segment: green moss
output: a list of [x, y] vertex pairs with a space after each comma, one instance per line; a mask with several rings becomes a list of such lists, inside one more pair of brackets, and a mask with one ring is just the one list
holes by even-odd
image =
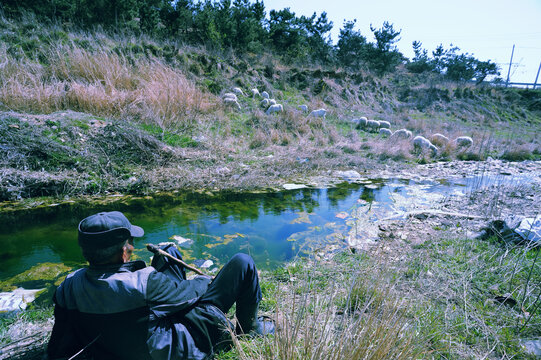
[[33, 289], [45, 287], [53, 285], [57, 287], [65, 277], [73, 268], [60, 263], [41, 263], [24, 272], [6, 280], [0, 282], [0, 291], [11, 291], [19, 287], [22, 287], [28, 289]]

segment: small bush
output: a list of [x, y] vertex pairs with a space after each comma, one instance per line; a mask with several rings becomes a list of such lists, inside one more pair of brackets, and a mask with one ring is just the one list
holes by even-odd
[[511, 149], [513, 150], [507, 150], [502, 154], [501, 159], [504, 160], [515, 162], [529, 160], [533, 159], [534, 156], [530, 150], [524, 147], [520, 147], [522, 148]]

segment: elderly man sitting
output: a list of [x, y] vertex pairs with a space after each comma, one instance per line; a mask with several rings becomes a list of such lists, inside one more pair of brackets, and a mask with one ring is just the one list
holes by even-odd
[[[55, 310], [55, 323], [48, 347], [49, 359], [68, 358], [83, 350], [88, 351], [96, 359], [202, 359], [210, 357], [223, 345], [230, 343], [231, 324], [225, 315], [236, 302], [237, 333], [267, 334], [275, 331], [272, 322], [257, 319], [257, 311], [261, 295], [257, 271], [253, 261], [247, 254], [237, 254], [223, 267], [213, 281], [206, 277], [198, 277], [187, 281], [184, 269], [164, 256], [156, 255], [149, 267], [142, 261], [130, 261], [133, 248], [133, 238], [144, 236], [143, 229], [130, 223], [121, 212], [102, 212], [86, 218], [80, 222], [78, 229], [78, 240], [83, 254], [90, 266], [71, 273], [58, 288], [54, 296]], [[173, 245], [162, 249], [180, 259], [181, 255]]]

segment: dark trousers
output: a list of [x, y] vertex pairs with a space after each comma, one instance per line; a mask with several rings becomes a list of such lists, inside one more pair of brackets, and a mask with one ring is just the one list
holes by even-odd
[[[225, 314], [229, 311], [233, 304], [236, 303], [236, 312], [238, 318], [245, 318], [248, 314], [243, 313], [253, 311], [255, 305], [259, 303], [262, 297], [256, 266], [252, 258], [248, 254], [236, 253], [219, 272], [209, 286], [207, 290], [200, 299], [200, 303], [209, 303], [217, 307]], [[155, 256], [152, 261], [151, 265], [171, 278], [177, 281], [187, 280], [184, 268], [180, 265], [163, 256]], [[162, 249], [178, 259], [182, 259], [181, 254], [175, 246], [170, 245], [162, 248]]]

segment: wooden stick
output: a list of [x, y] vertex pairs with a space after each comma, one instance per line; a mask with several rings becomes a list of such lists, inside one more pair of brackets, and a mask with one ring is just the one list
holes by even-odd
[[183, 261], [173, 256], [161, 249], [157, 246], [153, 244], [147, 244], [146, 246], [148, 250], [156, 254], [162, 255], [170, 259], [180, 265], [190, 270], [191, 270], [200, 275], [205, 275], [201, 270], [196, 267], [189, 265]]

